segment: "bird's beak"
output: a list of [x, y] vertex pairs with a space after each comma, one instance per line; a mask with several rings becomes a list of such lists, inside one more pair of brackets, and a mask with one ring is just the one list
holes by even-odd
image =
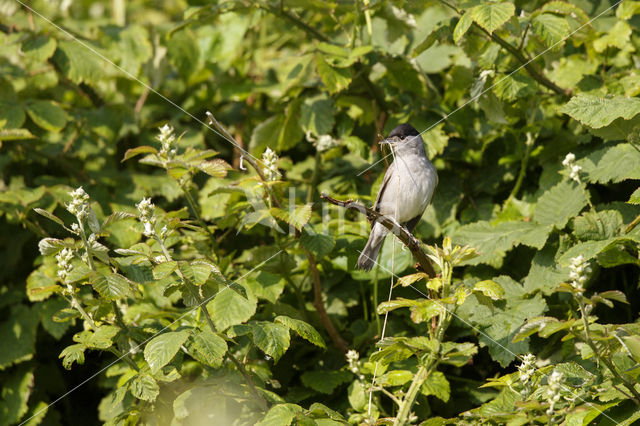
[[395, 138], [387, 138], [380, 141], [379, 144], [384, 145], [392, 145], [396, 142]]

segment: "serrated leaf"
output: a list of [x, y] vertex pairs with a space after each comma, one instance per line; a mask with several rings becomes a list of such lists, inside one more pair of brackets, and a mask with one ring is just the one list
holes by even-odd
[[384, 386], [400, 386], [412, 380], [414, 376], [413, 372], [406, 370], [393, 370], [386, 373], [379, 379], [379, 383]]
[[303, 411], [302, 407], [295, 404], [285, 403], [287, 404], [278, 404], [271, 407], [263, 419], [255, 425], [257, 426], [289, 426], [297, 414]]
[[57, 104], [51, 101], [39, 100], [35, 100], [25, 104], [25, 108], [29, 116], [36, 125], [48, 131], [54, 132], [58, 132], [63, 129], [67, 121], [67, 113]]
[[104, 228], [114, 223], [124, 220], [137, 218], [137, 216], [130, 213], [125, 212], [121, 211], [116, 211], [107, 217], [103, 223], [101, 228]]
[[569, 102], [559, 109], [560, 112], [567, 114], [576, 120], [592, 128], [597, 129], [611, 124], [615, 119], [622, 118], [628, 120], [640, 113], [640, 98], [632, 98], [620, 96], [614, 96], [606, 98], [587, 94], [580, 94], [571, 98]]
[[415, 323], [427, 322], [437, 315], [441, 314], [445, 308], [441, 302], [434, 300], [426, 299], [428, 300], [419, 300], [421, 302], [410, 308], [410, 314], [411, 320]]
[[226, 176], [231, 166], [222, 159], [213, 159], [215, 160], [204, 161], [198, 165], [198, 169], [211, 176], [221, 178]]
[[300, 119], [300, 123], [304, 132], [310, 132], [317, 136], [328, 134], [331, 132], [335, 123], [333, 100], [325, 95], [321, 95], [315, 97], [306, 99], [301, 106]]
[[436, 397], [446, 403], [450, 397], [450, 387], [449, 383], [443, 373], [438, 371], [432, 371], [427, 378], [421, 387], [420, 392], [425, 395], [432, 395]]
[[542, 13], [548, 12], [567, 16], [577, 20], [581, 24], [585, 24], [589, 21], [589, 17], [582, 9], [575, 5], [565, 1], [551, 1], [544, 4], [539, 10]]
[[226, 341], [214, 333], [210, 330], [206, 329], [194, 335], [192, 348], [196, 351], [198, 356], [202, 360], [208, 365], [215, 368], [219, 367], [221, 365], [227, 350], [227, 345]]
[[572, 180], [563, 180], [552, 188], [543, 193], [537, 201], [533, 217], [535, 221], [542, 225], [553, 225], [558, 228], [563, 228], [569, 219], [577, 215], [587, 205], [588, 201], [583, 190], [579, 184]]
[[327, 234], [313, 232], [311, 229], [303, 229], [300, 239], [301, 244], [308, 250], [315, 255], [318, 260], [329, 254], [335, 245], [335, 240], [331, 235]]
[[190, 283], [197, 286], [204, 284], [209, 277], [212, 272], [211, 268], [208, 264], [195, 262], [190, 263], [185, 261], [178, 261], [178, 267], [184, 278]]
[[424, 278], [424, 279], [428, 279], [428, 275], [424, 273], [420, 272], [421, 273], [417, 273], [405, 276], [398, 279], [397, 284], [403, 287], [406, 287], [411, 285], [417, 281]]
[[499, 265], [507, 251], [517, 245], [521, 244], [540, 249], [544, 246], [551, 227], [537, 224], [532, 222], [516, 221], [501, 222], [494, 226], [484, 220], [459, 227], [452, 237], [454, 243], [462, 246], [468, 245], [476, 249], [478, 256], [465, 262], [467, 264], [474, 264], [487, 263], [493, 265]]
[[149, 146], [137, 146], [139, 147], [129, 149], [126, 151], [121, 162], [123, 162], [129, 159], [142, 154], [157, 154], [158, 152], [156, 148]]
[[253, 343], [266, 354], [270, 356], [277, 362], [290, 346], [290, 338], [289, 329], [283, 325], [265, 321], [252, 321], [250, 324], [252, 332]]
[[200, 54], [198, 41], [193, 33], [188, 30], [183, 30], [178, 32], [173, 33], [167, 45], [167, 55], [170, 61], [177, 69], [184, 80], [188, 79], [198, 66]]
[[292, 211], [290, 211], [274, 207], [270, 209], [270, 213], [277, 218], [286, 222], [292, 226], [300, 230], [307, 223], [311, 217], [312, 209], [312, 204], [305, 204], [305, 205], [297, 207]]
[[507, 101], [515, 101], [533, 94], [537, 91], [535, 80], [521, 73], [514, 73], [516, 74], [511, 74], [498, 78], [492, 89], [495, 94], [499, 99]]
[[165, 262], [157, 265], [153, 267], [153, 275], [156, 280], [159, 280], [165, 278], [173, 273], [178, 267], [178, 261], [168, 261], [170, 262]]
[[74, 245], [64, 241], [53, 238], [45, 238], [40, 240], [38, 244], [39, 250], [42, 255], [49, 255], [54, 254], [66, 247], [71, 247]]
[[38, 309], [34, 308], [30, 309], [25, 305], [17, 303], [6, 311], [6, 315], [0, 323], [0, 342], [2, 342], [2, 350], [0, 350], [0, 369], [4, 370], [10, 365], [31, 359], [35, 351], [36, 332], [39, 321]]
[[283, 291], [285, 286], [285, 279], [278, 275], [262, 271], [257, 276], [253, 277], [247, 277], [246, 283], [247, 286], [256, 297], [267, 300], [272, 303], [276, 303]]
[[487, 2], [474, 7], [470, 11], [471, 17], [479, 26], [492, 33], [499, 28], [511, 18], [515, 12], [515, 6], [510, 2]]
[[589, 182], [596, 183], [620, 182], [629, 179], [640, 179], [640, 153], [634, 147], [627, 143], [622, 143], [611, 147], [603, 148], [578, 161], [577, 164], [581, 166]]
[[493, 300], [500, 300], [504, 298], [504, 290], [499, 284], [494, 281], [490, 280], [486, 280], [478, 282], [474, 286], [474, 291], [478, 291], [485, 295]]
[[29, 39], [22, 43], [21, 50], [26, 56], [35, 61], [44, 62], [53, 55], [57, 47], [57, 43], [55, 39], [43, 35], [39, 35]]
[[323, 82], [326, 86], [330, 94], [333, 94], [341, 91], [347, 88], [351, 81], [351, 77], [350, 68], [334, 68], [328, 64], [322, 55], [316, 55], [316, 67], [318, 74]]
[[618, 235], [623, 225], [623, 219], [621, 213], [615, 210], [605, 210], [597, 212], [588, 211], [575, 218], [573, 222], [573, 233], [579, 240], [602, 240], [612, 238]]
[[472, 14], [469, 10], [461, 16], [456, 25], [453, 32], [453, 40], [456, 45], [460, 40], [466, 33], [470, 27], [473, 22]]
[[181, 347], [185, 342], [189, 336], [189, 332], [185, 330], [183, 331], [171, 332], [167, 332], [155, 337], [148, 342], [144, 349], [144, 357], [149, 365], [152, 374], [156, 374], [163, 367], [171, 361]]
[[563, 39], [568, 36], [570, 28], [569, 24], [565, 18], [549, 13], [543, 13], [532, 18], [532, 30], [547, 47], [558, 46]]
[[128, 279], [121, 275], [116, 273], [110, 273], [106, 274], [98, 273], [92, 273], [90, 279], [91, 283], [93, 287], [100, 295], [108, 300], [116, 300], [133, 295], [132, 283]]
[[625, 344], [626, 349], [629, 351], [636, 362], [640, 363], [640, 336], [632, 335], [634, 336], [625, 336], [621, 337], [621, 338]]
[[377, 311], [378, 315], [382, 315], [386, 313], [399, 308], [415, 306], [419, 304], [421, 300], [425, 300], [423, 299], [417, 300], [400, 298], [389, 301], [381, 302], [378, 306]]
[[321, 336], [315, 328], [309, 324], [303, 321], [288, 317], [289, 316], [280, 315], [275, 318], [275, 322], [283, 324], [291, 330], [295, 331], [298, 335], [311, 343], [321, 348], [325, 348], [326, 346]]
[[605, 299], [612, 300], [622, 303], [629, 304], [625, 294], [622, 292], [618, 290], [609, 290], [611, 291], [607, 291], [599, 293], [598, 294], [599, 296]]
[[216, 295], [207, 305], [217, 330], [224, 330], [233, 325], [244, 323], [255, 313], [257, 304], [256, 299], [247, 299], [236, 292], [230, 289], [225, 288]]
[[639, 205], [640, 205], [640, 188], [637, 188], [632, 194], [627, 202], [630, 204]]
[[[103, 81], [104, 70], [104, 64], [100, 58], [93, 52], [86, 47], [74, 41], [67, 41], [63, 40], [58, 42], [58, 46], [53, 56], [53, 60], [67, 77], [76, 84], [84, 83], [91, 84], [95, 84], [100, 81]], [[94, 44], [89, 47], [95, 50], [99, 50], [98, 46]], [[85, 39], [85, 43], [88, 43]]]
[[632, 32], [630, 25], [624, 21], [617, 21], [603, 36], [593, 42], [593, 47], [596, 52], [603, 52], [608, 48], [612, 47], [620, 49], [623, 49], [630, 39]]
[[69, 346], [68, 346], [60, 353], [59, 358], [62, 359], [62, 364], [65, 369], [70, 370], [74, 362], [78, 364], [84, 364], [85, 359], [84, 354], [85, 346], [81, 344], [74, 344]]
[[19, 104], [12, 102], [0, 101], [0, 129], [15, 130], [23, 125], [25, 121], [26, 117], [23, 107]]
[[129, 389], [132, 395], [137, 398], [143, 400], [150, 402], [154, 402], [159, 394], [159, 386], [155, 379], [149, 375], [143, 373], [139, 373], [131, 382], [129, 385]]

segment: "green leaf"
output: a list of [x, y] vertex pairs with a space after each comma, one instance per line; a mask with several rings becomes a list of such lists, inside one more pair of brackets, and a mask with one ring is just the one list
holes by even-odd
[[449, 383], [443, 373], [438, 371], [432, 371], [427, 378], [423, 384], [420, 390], [422, 394], [427, 395], [432, 395], [436, 397], [446, 403], [450, 397], [450, 387]]
[[159, 394], [160, 389], [158, 384], [155, 379], [151, 376], [143, 373], [138, 373], [129, 385], [129, 389], [132, 395], [137, 398], [143, 400], [150, 402], [154, 402]]
[[378, 306], [377, 311], [378, 315], [382, 315], [386, 313], [399, 308], [417, 306], [423, 299], [416, 300], [412, 299], [399, 298], [389, 301], [381, 302]]
[[252, 321], [250, 324], [252, 331], [253, 343], [266, 354], [272, 357], [276, 363], [289, 347], [290, 343], [290, 338], [289, 329], [283, 325], [265, 321]]
[[328, 64], [322, 55], [316, 55], [316, 69], [321, 79], [326, 86], [330, 94], [333, 94], [341, 91], [347, 88], [351, 81], [351, 77], [350, 68], [334, 68]]
[[353, 377], [351, 373], [341, 370], [318, 370], [314, 371], [307, 371], [302, 374], [301, 380], [304, 385], [319, 392], [327, 394], [332, 394], [337, 387], [344, 383], [350, 382]]
[[247, 299], [231, 289], [223, 288], [207, 305], [217, 330], [222, 331], [233, 325], [244, 323], [256, 312], [257, 300], [253, 299]]
[[397, 284], [403, 287], [405, 287], [409, 286], [418, 281], [424, 278], [424, 279], [428, 279], [430, 277], [424, 273], [420, 272], [418, 273], [412, 274], [405, 276], [402, 277], [398, 279]]
[[413, 372], [406, 370], [393, 370], [386, 373], [379, 379], [379, 383], [384, 386], [400, 386], [412, 380], [415, 374]]
[[473, 22], [472, 12], [466, 11], [460, 18], [457, 23], [454, 29], [453, 34], [453, 39], [455, 44], [458, 44], [460, 40], [467, 32]]
[[26, 56], [35, 61], [39, 62], [43, 62], [50, 58], [54, 53], [58, 44], [55, 39], [43, 35], [39, 35], [28, 39], [22, 43], [21, 50]]
[[445, 308], [441, 302], [434, 300], [426, 299], [428, 300], [421, 299], [419, 303], [414, 306], [410, 307], [410, 314], [411, 320], [415, 323], [427, 322], [437, 315], [441, 314]]
[[577, 164], [583, 168], [583, 172], [586, 173], [588, 181], [594, 183], [606, 183], [611, 182], [615, 183], [630, 179], [640, 179], [640, 153], [632, 146], [626, 143], [622, 143], [611, 147], [607, 147], [594, 152], [585, 158], [578, 161]]
[[544, 44], [548, 47], [559, 45], [562, 40], [569, 35], [570, 26], [566, 19], [550, 13], [543, 13], [532, 18], [532, 32], [537, 35]]
[[315, 328], [309, 324], [303, 321], [286, 316], [280, 315], [275, 318], [275, 322], [283, 324], [291, 330], [295, 331], [298, 335], [311, 343], [317, 346], [323, 348], [327, 348], [321, 336]]
[[542, 250], [537, 251], [533, 259], [527, 276], [524, 281], [524, 286], [527, 293], [532, 293], [538, 291], [542, 291], [544, 295], [549, 295], [553, 293], [555, 289], [559, 284], [568, 280], [569, 274], [568, 268], [564, 268], [557, 263], [555, 257], [557, 250], [557, 245], [547, 245]]
[[178, 261], [170, 261], [166, 262], [153, 266], [153, 275], [156, 280], [160, 280], [169, 276], [178, 268]]
[[429, 159], [434, 159], [438, 155], [442, 154], [447, 145], [449, 141], [449, 137], [447, 133], [443, 130], [444, 123], [442, 123], [437, 125], [422, 135], [423, 139], [425, 143], [427, 152]]
[[542, 225], [553, 225], [559, 229], [564, 227], [569, 219], [577, 215], [587, 205], [588, 201], [583, 190], [579, 184], [572, 180], [564, 180], [542, 194], [536, 203], [535, 210], [533, 217], [535, 221]]
[[629, 19], [640, 11], [640, 2], [636, 1], [624, 1], [619, 4], [616, 10], [616, 17], [623, 20], [627, 20]]
[[212, 367], [216, 368], [220, 367], [224, 358], [227, 349], [227, 345], [226, 341], [214, 333], [210, 330], [206, 329], [194, 335], [192, 339], [193, 343], [192, 347], [195, 351], [198, 360]]
[[593, 42], [593, 47], [595, 51], [600, 53], [605, 51], [608, 48], [612, 47], [620, 49], [624, 49], [629, 42], [632, 30], [628, 23], [624, 21], [617, 21], [614, 26], [607, 31], [606, 34]]
[[128, 149], [125, 153], [123, 158], [121, 161], [123, 162], [129, 159], [142, 154], [157, 154], [158, 152], [156, 148], [149, 146], [137, 146], [139, 147]]
[[23, 367], [7, 373], [3, 374], [3, 387], [0, 402], [0, 419], [2, 419], [4, 425], [9, 425], [17, 423], [28, 412], [28, 401], [31, 394], [34, 382], [34, 377], [33, 370]]
[[585, 125], [590, 127], [596, 129], [609, 125], [617, 118], [630, 119], [640, 113], [640, 98], [632, 98], [620, 96], [614, 96], [606, 98], [587, 94], [580, 94], [571, 98], [570, 101], [559, 110]]
[[640, 205], [640, 187], [633, 192], [628, 201], [629, 204]]
[[37, 100], [25, 104], [25, 108], [30, 118], [40, 127], [48, 131], [54, 132], [58, 132], [63, 129], [67, 121], [67, 113], [57, 104], [51, 101]]
[[196, 69], [197, 69], [200, 55], [200, 51], [198, 45], [198, 41], [193, 33], [188, 30], [184, 30], [173, 33], [167, 44], [167, 54], [170, 61], [177, 69], [183, 79], [187, 80]]
[[587, 260], [588, 260], [594, 257], [611, 244], [615, 244], [616, 239], [610, 239], [597, 241], [592, 240], [578, 243], [562, 254], [557, 260], [558, 263], [562, 265], [569, 265], [571, 258], [581, 255]]
[[535, 80], [521, 73], [516, 73], [514, 74], [510, 74], [503, 77], [498, 77], [496, 82], [492, 90], [499, 99], [507, 101], [515, 101], [529, 96], [535, 93], [537, 89]]
[[34, 139], [35, 137], [29, 130], [25, 129], [0, 129], [0, 141], [8, 141], [19, 140]]
[[640, 363], [640, 336], [625, 336], [621, 337], [628, 351], [629, 351], [636, 362]]
[[317, 136], [331, 133], [335, 122], [333, 100], [325, 95], [320, 95], [315, 97], [305, 99], [301, 107], [300, 122], [302, 129], [306, 132], [310, 132]]
[[6, 128], [8, 132], [10, 130], [15, 131], [24, 124], [26, 117], [22, 106], [13, 102], [8, 102], [0, 101], [0, 129]]
[[105, 62], [96, 55], [95, 51], [100, 52], [98, 47], [86, 40], [82, 43], [88, 44], [93, 51], [86, 47], [74, 41], [68, 41], [60, 40], [53, 56], [53, 60], [67, 77], [76, 84], [84, 83], [91, 84], [95, 84], [101, 81], [104, 74]]
[[275, 304], [282, 293], [285, 285], [285, 281], [281, 276], [262, 271], [255, 277], [247, 277], [246, 281], [247, 286], [256, 297], [267, 300], [270, 302]]
[[324, 257], [330, 253], [335, 245], [335, 240], [331, 235], [322, 233], [316, 233], [309, 227], [303, 229], [300, 239], [300, 244], [315, 255], [318, 260]]
[[31, 359], [35, 351], [36, 330], [39, 322], [38, 308], [29, 309], [26, 305], [18, 304], [12, 307], [5, 317], [6, 320], [0, 323], [0, 341], [3, 349], [0, 352], [0, 369], [4, 369], [10, 365]]
[[205, 283], [209, 277], [212, 272], [211, 266], [205, 263], [194, 262], [190, 263], [185, 261], [178, 261], [178, 267], [180, 271], [184, 277], [189, 283], [194, 285], [199, 286]]
[[510, 2], [486, 2], [482, 4], [474, 7], [470, 11], [471, 17], [479, 26], [492, 33], [499, 28], [511, 18], [515, 12], [515, 6]]
[[89, 348], [96, 349], [107, 349], [113, 345], [113, 338], [119, 333], [120, 329], [119, 327], [108, 325], [101, 325], [95, 330], [85, 330], [75, 334], [73, 340], [84, 345]]
[[478, 282], [474, 286], [474, 291], [478, 291], [485, 295], [493, 300], [500, 300], [504, 298], [504, 290], [499, 284], [494, 281], [490, 280], [486, 280]]
[[167, 332], [159, 335], [150, 340], [146, 345], [144, 349], [144, 357], [150, 368], [151, 374], [155, 374], [171, 361], [181, 347], [189, 337], [189, 331], [183, 330], [185, 331], [171, 332]]
[[81, 344], [74, 344], [69, 346], [68, 346], [61, 352], [59, 356], [62, 360], [62, 364], [65, 369], [70, 370], [74, 362], [78, 364], [84, 364], [85, 357], [84, 356], [85, 345]]
[[552, 13], [567, 16], [578, 21], [581, 24], [586, 24], [590, 19], [589, 17], [582, 9], [575, 5], [565, 1], [549, 1], [542, 6], [539, 10], [539, 12], [544, 13]]
[[97, 292], [108, 300], [117, 300], [122, 298], [131, 296], [134, 294], [132, 284], [128, 279], [121, 275], [116, 273], [110, 273], [106, 274], [98, 273], [92, 273], [90, 280], [93, 287]]
[[293, 212], [275, 207], [270, 209], [270, 213], [277, 218], [286, 222], [292, 226], [300, 230], [309, 220], [311, 216], [312, 210], [312, 204], [305, 204], [294, 209]]
[[215, 159], [213, 160], [205, 161], [199, 164], [198, 167], [199, 169], [210, 176], [221, 178], [226, 176], [231, 166], [222, 159]]
[[303, 411], [302, 407], [295, 404], [285, 403], [287, 404], [278, 404], [271, 407], [263, 419], [255, 425], [257, 426], [289, 426], [292, 422], [295, 416]]
[[522, 244], [539, 249], [543, 247], [551, 228], [547, 226], [543, 226], [532, 222], [516, 221], [501, 222], [494, 226], [484, 220], [459, 227], [452, 237], [454, 243], [462, 246], [469, 245], [477, 250], [480, 255], [465, 262], [467, 264], [477, 264], [486, 263], [496, 266], [500, 265], [507, 251], [517, 245]]
[[602, 240], [612, 238], [620, 234], [620, 231], [623, 226], [623, 221], [621, 213], [615, 210], [606, 210], [597, 212], [589, 211], [575, 218], [573, 222], [573, 234], [580, 240]]

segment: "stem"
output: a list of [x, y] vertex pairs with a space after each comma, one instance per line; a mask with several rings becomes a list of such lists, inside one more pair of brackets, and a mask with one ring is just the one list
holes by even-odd
[[515, 198], [517, 195], [523, 182], [526, 172], [528, 161], [530, 157], [531, 150], [532, 150], [533, 142], [532, 140], [530, 144], [528, 138], [526, 145], [524, 156], [521, 160], [520, 170], [515, 184], [508, 198], [509, 199]]
[[259, 394], [251, 376], [249, 374], [243, 365], [228, 351], [227, 351], [226, 355], [232, 362], [240, 372], [246, 381], [249, 385], [249, 389], [256, 399], [260, 405], [263, 410], [266, 411], [268, 407], [266, 402], [263, 397]]
[[328, 43], [334, 44], [325, 36], [304, 22], [298, 17], [282, 8], [260, 3], [259, 2], [257, 6], [277, 16], [290, 21], [293, 24], [307, 33], [314, 38], [321, 41]]
[[396, 426], [405, 425], [409, 418], [411, 408], [421, 387], [430, 374], [430, 368], [427, 366], [420, 366], [406, 394], [402, 401], [397, 415], [393, 425]]
[[602, 362], [612, 374], [616, 378], [621, 381], [624, 386], [630, 391], [633, 396], [631, 399], [636, 405], [640, 406], [640, 393], [635, 388], [634, 383], [629, 382], [627, 379], [620, 374], [614, 364], [607, 358], [600, 355], [596, 346], [592, 339], [591, 340], [589, 325], [584, 303], [581, 296], [579, 294], [577, 297], [580, 313], [581, 312], [582, 319], [585, 332], [584, 339], [591, 349], [598, 360]]
[[348, 351], [348, 346], [345, 340], [341, 336], [333, 324], [324, 307], [322, 296], [322, 286], [319, 273], [315, 259], [308, 250], [304, 248], [305, 255], [307, 256], [312, 274], [314, 298], [313, 304], [317, 311], [321, 322], [336, 347], [342, 352], [346, 354]]
[[307, 203], [310, 203], [314, 201], [316, 190], [317, 192], [317, 187], [322, 167], [321, 159], [322, 159], [320, 151], [316, 151], [315, 158], [315, 163], [312, 177], [311, 179], [309, 191], [307, 195]]
[[213, 235], [211, 231], [206, 224], [202, 218], [200, 214], [199, 210], [196, 206], [195, 201], [192, 196], [189, 190], [185, 184], [182, 188], [188, 203], [195, 216], [197, 221], [204, 230], [211, 236]]

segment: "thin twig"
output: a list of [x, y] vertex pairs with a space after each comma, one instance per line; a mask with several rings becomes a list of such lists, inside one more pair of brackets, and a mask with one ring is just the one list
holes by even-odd
[[408, 231], [397, 223], [393, 218], [384, 215], [353, 200], [341, 201], [333, 198], [322, 192], [321, 198], [332, 204], [348, 209], [353, 209], [363, 214], [365, 214], [370, 222], [378, 222], [399, 238], [402, 243], [407, 246], [414, 256], [418, 261], [421, 270], [431, 277], [435, 277], [435, 272], [431, 263], [427, 256], [421, 247], [421, 243]]

